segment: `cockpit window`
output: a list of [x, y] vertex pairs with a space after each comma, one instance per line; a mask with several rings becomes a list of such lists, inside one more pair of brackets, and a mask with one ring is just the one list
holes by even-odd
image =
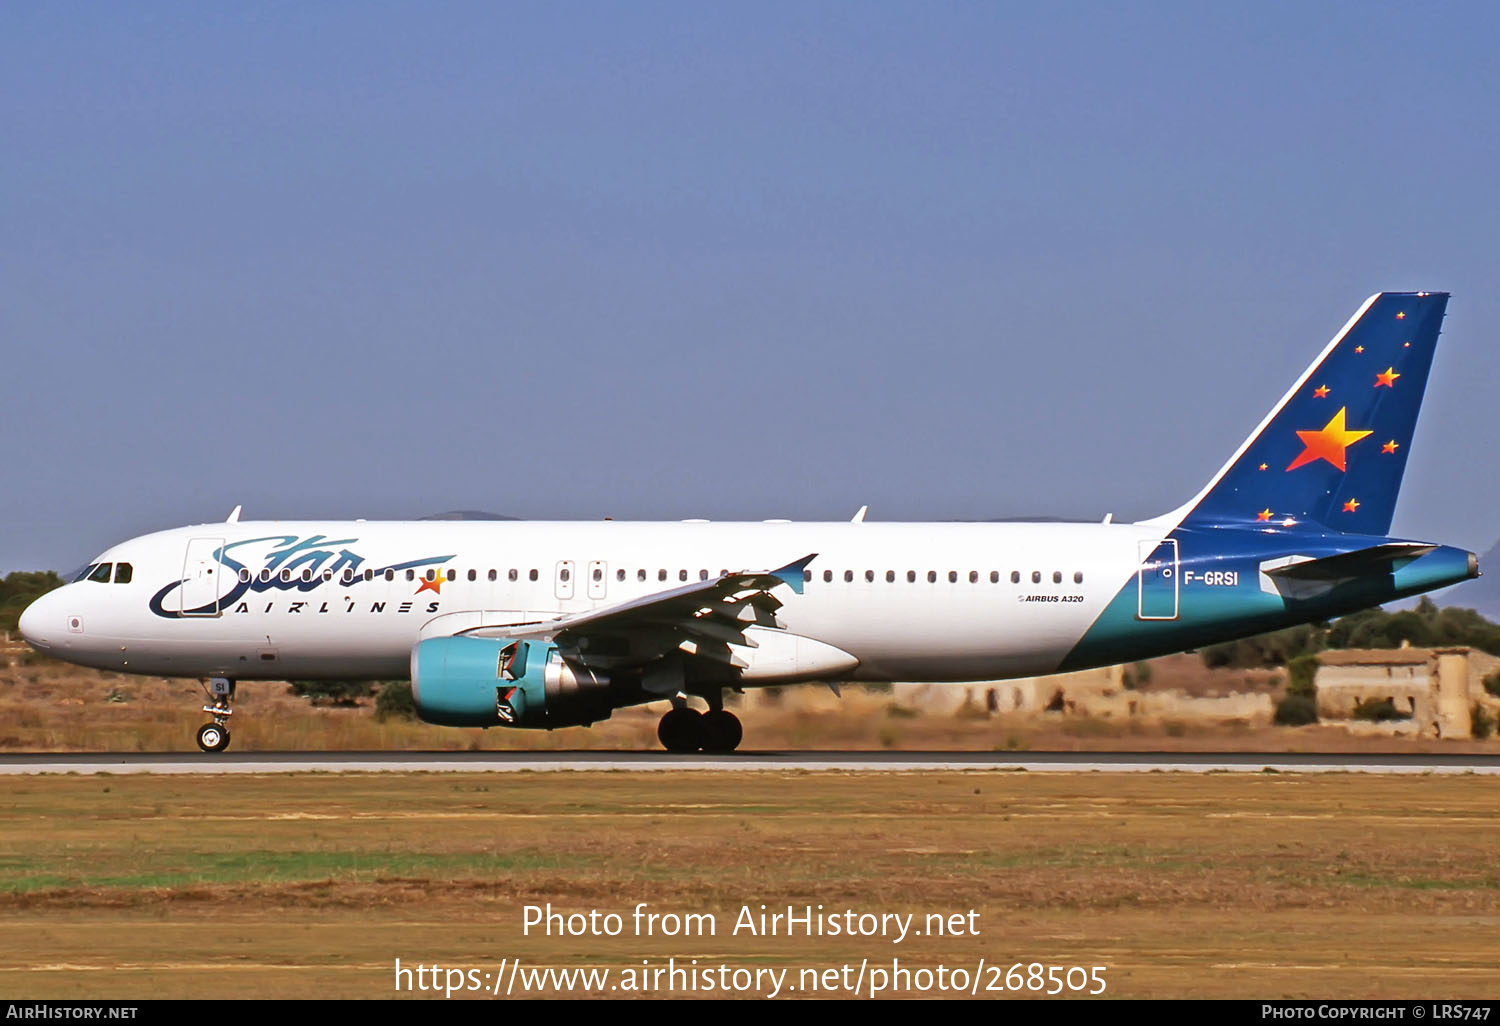
[[116, 567], [114, 579], [114, 583], [130, 583], [133, 576], [133, 569], [132, 565], [126, 562], [120, 562]]
[[99, 564], [90, 564], [79, 571], [73, 579], [73, 583], [81, 582], [89, 578]]
[[88, 576], [87, 580], [103, 583], [109, 583], [113, 567], [112, 563], [101, 563], [96, 566]]

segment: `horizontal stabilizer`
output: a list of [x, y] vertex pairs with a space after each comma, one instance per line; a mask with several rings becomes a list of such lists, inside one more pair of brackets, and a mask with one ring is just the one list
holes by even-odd
[[1409, 542], [1392, 542], [1320, 558], [1302, 559], [1291, 558], [1276, 566], [1262, 566], [1261, 571], [1271, 577], [1294, 581], [1335, 581], [1391, 571], [1396, 561], [1417, 559], [1438, 547], [1432, 544]]

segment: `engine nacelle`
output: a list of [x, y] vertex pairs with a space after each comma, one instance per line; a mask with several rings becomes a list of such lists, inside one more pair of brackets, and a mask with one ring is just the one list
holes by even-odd
[[451, 726], [507, 726], [549, 728], [586, 725], [609, 717], [616, 705], [608, 676], [568, 662], [553, 644], [453, 636], [422, 640], [412, 649], [411, 674], [413, 698], [419, 717], [430, 723]]

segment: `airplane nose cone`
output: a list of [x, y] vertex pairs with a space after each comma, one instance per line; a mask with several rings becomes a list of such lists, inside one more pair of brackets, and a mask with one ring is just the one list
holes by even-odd
[[57, 604], [51, 595], [44, 595], [31, 603], [22, 613], [18, 622], [18, 628], [24, 640], [35, 649], [43, 650], [53, 647], [64, 626], [61, 621], [61, 616], [57, 611]]

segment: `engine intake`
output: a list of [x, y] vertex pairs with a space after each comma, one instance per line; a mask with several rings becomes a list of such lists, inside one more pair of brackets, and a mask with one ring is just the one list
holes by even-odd
[[506, 726], [546, 728], [587, 725], [610, 716], [617, 702], [608, 676], [565, 660], [556, 645], [538, 642], [512, 641], [455, 636], [427, 639], [413, 647], [411, 665], [412, 694], [419, 717], [428, 722], [448, 726]]

